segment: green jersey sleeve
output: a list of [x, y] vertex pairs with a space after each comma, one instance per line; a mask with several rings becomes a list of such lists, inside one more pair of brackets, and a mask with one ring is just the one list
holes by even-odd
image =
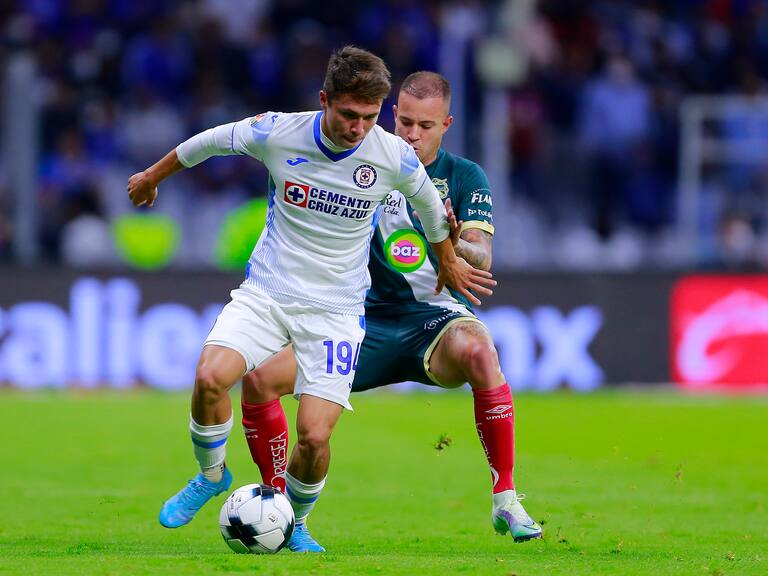
[[481, 229], [493, 235], [494, 231], [492, 212], [492, 199], [490, 187], [487, 177], [481, 167], [474, 163], [468, 162], [461, 177], [454, 209], [457, 219], [463, 221], [461, 231], [472, 228]]

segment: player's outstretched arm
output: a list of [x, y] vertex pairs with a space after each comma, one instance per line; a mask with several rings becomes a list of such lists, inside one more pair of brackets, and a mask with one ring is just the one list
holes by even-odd
[[487, 296], [492, 294], [492, 287], [496, 285], [496, 281], [492, 279], [492, 274], [488, 271], [480, 270], [467, 263], [463, 258], [456, 256], [451, 238], [449, 237], [441, 242], [431, 244], [438, 257], [439, 266], [437, 284], [434, 293], [439, 293], [446, 285], [456, 290], [467, 298], [471, 302], [476, 305], [482, 304], [474, 293]]
[[158, 193], [157, 187], [160, 182], [184, 168], [179, 160], [175, 149], [167, 154], [155, 164], [143, 171], [132, 175], [129, 179], [127, 188], [128, 194], [134, 206], [139, 206], [146, 205], [149, 207], [153, 206]]
[[166, 155], [158, 162], [143, 172], [135, 174], [129, 179], [128, 188], [129, 197], [135, 206], [147, 205], [152, 207], [157, 195], [157, 186], [161, 181], [184, 168], [192, 167], [213, 156], [219, 156], [246, 153], [243, 147], [247, 147], [247, 139], [251, 131], [251, 122], [256, 119], [247, 118], [239, 122], [221, 125], [204, 131], [188, 139]]

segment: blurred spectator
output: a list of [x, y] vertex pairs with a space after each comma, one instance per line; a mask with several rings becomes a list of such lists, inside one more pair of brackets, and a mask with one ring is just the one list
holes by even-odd
[[633, 168], [642, 168], [634, 160], [649, 134], [649, 106], [647, 89], [636, 79], [633, 65], [626, 58], [615, 56], [607, 61], [603, 73], [586, 85], [581, 108], [580, 127], [581, 142], [588, 154], [591, 165], [590, 197], [588, 201], [594, 208], [593, 225], [601, 238], [608, 238], [612, 234], [618, 217], [626, 217], [620, 210], [626, 203], [628, 192], [627, 187]]
[[173, 148], [186, 137], [183, 119], [169, 102], [160, 98], [151, 85], [144, 83], [137, 83], [133, 87], [130, 105], [124, 107], [117, 123], [118, 136], [125, 158], [136, 165], [149, 165]]
[[9, 211], [5, 202], [4, 202], [2, 190], [0, 190], [0, 263], [6, 263], [11, 260], [12, 254], [13, 231], [10, 211]]
[[90, 188], [84, 190], [79, 194], [71, 199], [66, 208], [66, 220], [61, 233], [61, 260], [67, 265], [75, 267], [101, 267], [114, 265], [115, 259], [115, 251], [113, 246], [112, 237], [108, 222], [104, 219], [100, 205], [97, 190]]
[[[511, 187], [513, 197], [499, 204], [497, 220], [512, 222], [527, 231], [505, 262], [517, 266], [625, 267], [662, 261], [673, 244], [680, 141], [679, 105], [690, 94], [741, 94], [758, 102], [764, 97], [768, 65], [768, 1], [689, 0], [678, 2], [611, 0], [501, 0], [497, 2], [384, 0], [352, 3], [341, 0], [242, 0], [234, 10], [229, 0], [160, 0], [153, 2], [79, 0], [71, 2], [4, 2], [0, 8], [0, 65], [12, 50], [30, 49], [36, 59], [41, 97], [39, 195], [42, 253], [55, 260], [84, 250], [62, 249], [63, 237], [72, 246], [117, 215], [128, 210], [122, 179], [197, 131], [267, 110], [291, 111], [315, 106], [329, 51], [348, 42], [358, 43], [381, 55], [391, 67], [395, 90], [406, 73], [439, 67], [441, 39], [473, 29], [470, 39], [493, 35], [514, 46], [525, 62], [526, 76], [509, 87]], [[768, 247], [767, 168], [760, 158], [764, 145], [743, 144], [768, 136], [768, 115], [760, 111], [754, 118], [738, 111], [707, 131], [751, 153], [750, 165], [702, 166], [702, 230], [715, 245], [706, 251], [716, 259], [733, 261], [743, 239]], [[266, 174], [258, 162], [214, 162], [168, 188], [161, 210], [179, 220], [185, 237], [179, 256], [185, 265], [206, 265], [211, 259], [205, 248], [217, 218], [243, 199], [266, 194]], [[463, 109], [452, 110], [464, 132], [455, 138], [467, 143], [466, 154], [479, 162], [484, 85], [469, 53], [456, 55], [467, 85], [452, 87]], [[9, 206], [0, 211], [0, 257], [8, 252]], [[391, 130], [390, 99], [383, 108], [380, 123]], [[72, 212], [90, 197], [99, 209]], [[753, 234], [740, 233], [744, 222]], [[467, 52], [479, 49], [470, 41]]]

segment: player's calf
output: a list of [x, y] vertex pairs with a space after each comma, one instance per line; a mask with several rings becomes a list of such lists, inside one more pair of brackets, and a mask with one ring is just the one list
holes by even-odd
[[274, 486], [285, 492], [286, 488], [285, 475], [287, 466], [288, 448], [288, 438], [289, 434], [287, 420], [279, 399], [260, 404], [252, 404], [242, 401], [242, 421], [243, 429], [252, 458], [259, 468], [264, 483]]

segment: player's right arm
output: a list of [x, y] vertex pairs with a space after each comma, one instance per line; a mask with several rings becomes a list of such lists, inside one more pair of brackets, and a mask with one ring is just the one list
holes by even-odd
[[184, 168], [177, 156], [176, 150], [172, 150], [156, 163], [150, 167], [143, 171], [132, 175], [129, 179], [127, 188], [129, 197], [135, 207], [146, 205], [150, 207], [153, 205], [158, 193], [157, 186], [163, 180]]
[[135, 206], [147, 205], [152, 206], [157, 196], [157, 186], [166, 178], [185, 168], [194, 166], [213, 156], [240, 154], [246, 154], [261, 160], [266, 139], [278, 115], [269, 113], [236, 122], [220, 125], [197, 134], [179, 145], [151, 167], [130, 177], [127, 189], [130, 199]]

